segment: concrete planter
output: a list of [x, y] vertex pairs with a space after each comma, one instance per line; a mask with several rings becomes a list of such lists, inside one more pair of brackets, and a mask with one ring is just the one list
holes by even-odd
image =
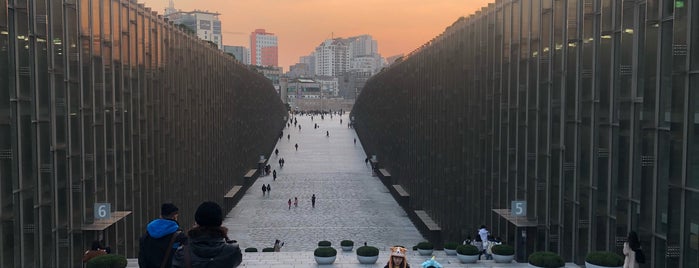
[[452, 256], [457, 255], [456, 249], [444, 249], [445, 254], [448, 255]]
[[[530, 264], [531, 263], [528, 263], [528, 267], [535, 268], [544, 268], [539, 266], [538, 266]], [[588, 268], [587, 265], [586, 268]], [[561, 268], [562, 268], [562, 267], [558, 267]], [[566, 266], [562, 266], [564, 267]]]
[[326, 257], [322, 257], [314, 256], [314, 257], [316, 261], [319, 265], [325, 265], [334, 263], [336, 256]]
[[353, 246], [341, 246], [343, 252], [344, 251], [351, 251], [353, 250]]
[[602, 266], [591, 264], [587, 262], [585, 262], [585, 268], [621, 268], [624, 266], [607, 267], [609, 266]]
[[514, 255], [504, 255], [492, 254], [493, 258], [493, 260], [497, 263], [511, 263], [514, 259]]
[[459, 259], [461, 263], [476, 263], [476, 262], [478, 259], [479, 255], [462, 255], [457, 253], [456, 255], [458, 259]]
[[419, 254], [423, 256], [428, 256], [432, 255], [433, 251], [433, 249], [418, 249]]
[[375, 264], [378, 259], [379, 256], [361, 256], [357, 255], [357, 260], [358, 260], [360, 264]]

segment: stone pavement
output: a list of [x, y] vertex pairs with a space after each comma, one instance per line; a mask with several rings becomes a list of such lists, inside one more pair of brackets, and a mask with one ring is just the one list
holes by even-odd
[[[285, 128], [283, 137], [278, 143], [279, 157], [272, 153], [269, 163], [278, 175], [276, 182], [271, 175], [258, 178], [228, 215], [223, 224], [229, 229], [229, 238], [238, 240], [241, 248], [254, 247], [260, 250], [265, 247], [272, 247], [276, 238], [285, 243], [282, 251], [313, 251], [317, 246], [318, 241], [327, 240], [338, 246], [343, 239], [353, 240], [358, 245], [365, 242], [382, 250], [397, 244], [411, 247], [424, 239], [378, 178], [373, 176], [371, 169], [364, 161], [366, 156], [358, 139], [354, 145], [355, 131], [347, 127], [348, 115], [321, 118], [317, 115], [312, 122], [310, 116], [297, 116], [298, 125]], [[263, 195], [261, 188], [263, 184], [271, 186], [271, 193]], [[314, 193], [317, 197], [315, 209], [311, 204], [311, 197]], [[283, 168], [278, 165], [279, 158], [284, 158], [285, 164]], [[297, 207], [292, 204], [295, 197], [299, 199]], [[287, 202], [292, 199], [291, 210]], [[321, 127], [314, 129], [316, 123]], [[296, 151], [295, 144], [300, 145]]]

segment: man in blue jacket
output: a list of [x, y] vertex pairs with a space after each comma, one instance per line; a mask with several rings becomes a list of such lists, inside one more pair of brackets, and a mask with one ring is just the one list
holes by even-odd
[[144, 268], [153, 268], [170, 267], [175, 250], [182, 244], [186, 243], [186, 236], [182, 231], [177, 221], [178, 215], [178, 209], [173, 203], [164, 203], [161, 207], [161, 217], [150, 222], [147, 226], [147, 231], [139, 240], [139, 250], [138, 259], [139, 267]]

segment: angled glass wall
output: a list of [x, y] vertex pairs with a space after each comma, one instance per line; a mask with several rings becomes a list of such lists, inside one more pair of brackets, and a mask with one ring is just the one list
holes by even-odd
[[[119, 254], [136, 258], [138, 239], [148, 221], [159, 216], [160, 203], [175, 202], [182, 211], [194, 211], [200, 201], [213, 200], [223, 204], [224, 196], [234, 186], [243, 184], [243, 174], [256, 167], [259, 155], [271, 152], [284, 122], [285, 110], [269, 81], [194, 36], [186, 34], [135, 0], [0, 0], [0, 238], [0, 267], [80, 267], [82, 254], [93, 240], [101, 240]], [[94, 211], [95, 203], [110, 203], [112, 216], [102, 219]], [[189, 226], [194, 222], [190, 217], [181, 217], [180, 225]]]
[[[699, 125], [697, 98], [699, 86], [699, 6], [696, 1], [674, 0], [623, 1], [589, 0], [498, 0], [470, 16], [461, 18], [439, 35], [368, 81], [353, 109], [356, 128], [368, 155], [376, 155], [381, 166], [390, 172], [394, 183], [402, 186], [410, 195], [410, 210], [425, 210], [440, 226], [444, 241], [459, 241], [473, 235], [481, 224], [487, 225], [495, 235], [518, 248], [519, 259], [536, 250], [556, 251], [567, 260], [582, 264], [587, 253], [596, 249], [620, 252], [629, 230], [638, 232], [650, 267], [696, 267], [699, 263], [699, 208], [695, 204], [699, 195], [698, 143], [695, 128]], [[510, 216], [511, 201], [527, 201], [526, 217]]]

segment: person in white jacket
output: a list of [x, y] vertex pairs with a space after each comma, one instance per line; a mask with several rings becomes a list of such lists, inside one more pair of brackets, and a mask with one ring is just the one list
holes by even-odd
[[623, 251], [624, 256], [625, 254], [624, 264], [623, 268], [638, 268], [640, 267], [639, 263], [644, 263], [644, 257], [642, 252], [640, 248], [640, 243], [636, 232], [632, 231], [628, 235], [627, 240], [624, 244]]

